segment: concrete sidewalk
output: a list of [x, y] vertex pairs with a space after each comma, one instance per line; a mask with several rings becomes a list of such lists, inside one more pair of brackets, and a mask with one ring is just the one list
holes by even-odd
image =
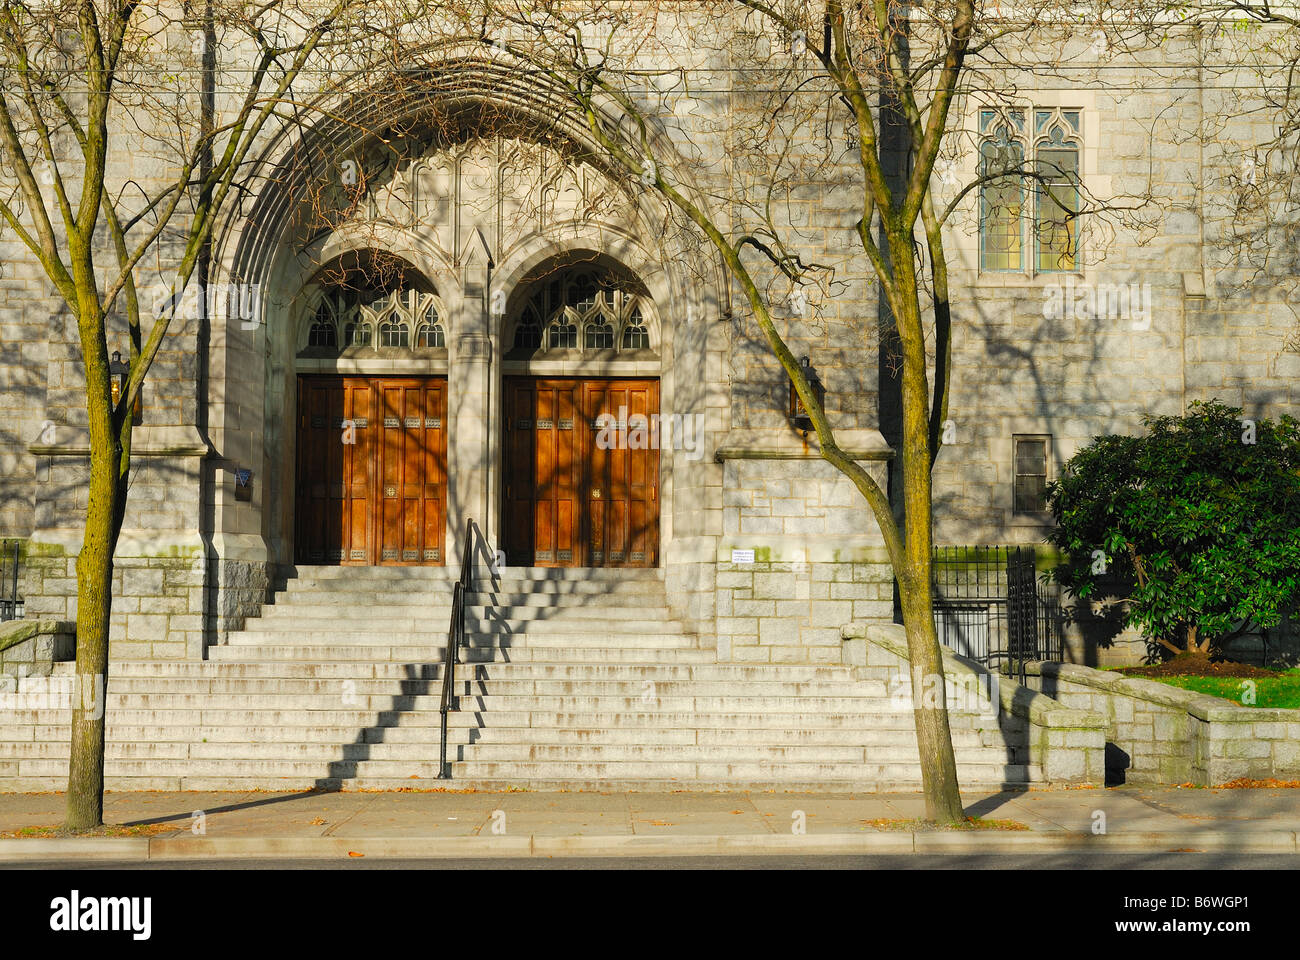
[[[0, 862], [39, 859], [167, 859], [213, 857], [349, 857], [620, 856], [772, 853], [932, 853], [1059, 852], [1063, 850], [1298, 853], [1300, 789], [1113, 788], [964, 794], [967, 815], [1023, 823], [1025, 830], [903, 832], [871, 821], [916, 819], [925, 810], [920, 794], [704, 793], [465, 793], [443, 792], [227, 793], [139, 792], [106, 794], [106, 822], [151, 827], [148, 836], [94, 838], [0, 839]], [[0, 834], [27, 827], [57, 825], [63, 818], [64, 796], [52, 794], [0, 794]]]

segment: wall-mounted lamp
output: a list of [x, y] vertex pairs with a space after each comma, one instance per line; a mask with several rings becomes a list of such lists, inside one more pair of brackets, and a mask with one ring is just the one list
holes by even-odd
[[[109, 366], [109, 370], [111, 378], [111, 394], [114, 407], [118, 403], [121, 397], [126, 390], [129, 378], [130, 366], [121, 359], [120, 351], [113, 351]], [[142, 425], [142, 391], [137, 393], [132, 410], [132, 421], [134, 425]]]
[[[789, 382], [789, 399], [788, 416], [792, 427], [797, 430], [806, 433], [814, 429], [812, 421], [796, 391], [792, 378]], [[808, 382], [819, 406], [824, 409], [825, 388], [809, 358], [805, 356], [800, 359], [799, 363], [801, 371]]]

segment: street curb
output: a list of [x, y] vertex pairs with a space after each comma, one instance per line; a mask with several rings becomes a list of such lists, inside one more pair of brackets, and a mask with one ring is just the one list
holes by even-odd
[[795, 855], [980, 854], [1027, 854], [1089, 851], [1095, 853], [1235, 852], [1296, 854], [1300, 849], [1295, 831], [1189, 831], [1177, 833], [1141, 833], [1099, 836], [1068, 833], [995, 834], [891, 833], [776, 835], [600, 836], [330, 837], [251, 837], [223, 838], [192, 836], [141, 838], [41, 838], [0, 840], [0, 862], [87, 860], [153, 860], [228, 859], [472, 858]]

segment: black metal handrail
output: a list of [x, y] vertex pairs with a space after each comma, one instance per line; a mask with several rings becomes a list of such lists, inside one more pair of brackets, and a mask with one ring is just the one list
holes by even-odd
[[441, 718], [440, 779], [450, 779], [451, 771], [447, 762], [448, 724], [448, 712], [459, 708], [458, 698], [454, 694], [456, 664], [459, 663], [459, 651], [465, 640], [465, 595], [472, 583], [473, 559], [473, 537], [474, 525], [472, 519], [467, 518], [460, 576], [453, 588], [452, 606], [443, 667], [443, 683], [440, 710]]

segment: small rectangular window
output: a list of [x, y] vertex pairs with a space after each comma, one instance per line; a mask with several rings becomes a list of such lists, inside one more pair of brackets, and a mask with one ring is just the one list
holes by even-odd
[[1045, 512], [1047, 508], [1046, 488], [1048, 471], [1048, 455], [1049, 437], [1039, 436], [1015, 436], [1013, 440], [1014, 454], [1014, 514], [1033, 514]]

